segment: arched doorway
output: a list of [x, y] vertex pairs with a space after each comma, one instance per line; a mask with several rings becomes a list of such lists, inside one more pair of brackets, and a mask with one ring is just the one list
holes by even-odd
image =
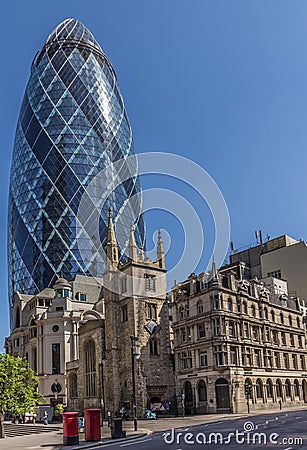
[[227, 380], [223, 378], [221, 378], [217, 380], [215, 384], [216, 398], [217, 412], [230, 412], [231, 410], [230, 399], [229, 384]]
[[185, 402], [185, 413], [186, 415], [190, 415], [192, 414], [193, 406], [193, 392], [191, 383], [188, 381], [184, 383]]

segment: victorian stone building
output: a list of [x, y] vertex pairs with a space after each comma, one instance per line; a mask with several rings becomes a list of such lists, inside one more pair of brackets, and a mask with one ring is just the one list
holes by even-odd
[[175, 407], [175, 390], [172, 354], [170, 344], [169, 306], [166, 295], [166, 272], [162, 240], [159, 232], [157, 248], [157, 259], [153, 261], [146, 257], [142, 249], [138, 251], [133, 231], [131, 227], [127, 259], [119, 263], [117, 242], [110, 212], [109, 217], [106, 249], [106, 269], [103, 280], [104, 292], [103, 307], [96, 308], [104, 312], [105, 319], [84, 324], [79, 329], [79, 359], [68, 363], [67, 369], [69, 400], [68, 409], [81, 410], [86, 407], [101, 407], [105, 416], [108, 411], [113, 415], [123, 407], [127, 410], [128, 414], [133, 415], [133, 367], [135, 379], [137, 416], [142, 417], [147, 408], [153, 407], [165, 412]]
[[185, 413], [246, 412], [248, 401], [250, 410], [275, 407], [280, 405], [297, 406], [307, 402], [307, 380], [305, 338], [305, 327], [298, 299], [288, 296], [286, 281], [270, 276], [260, 280], [250, 278], [250, 270], [246, 263], [239, 261], [217, 270], [213, 265], [211, 274], [190, 275], [189, 279], [174, 286], [172, 290], [174, 343], [177, 398], [181, 408], [185, 407]]
[[6, 339], [5, 345], [7, 353], [27, 359], [31, 368], [39, 375], [39, 392], [43, 395], [50, 406], [54, 406], [58, 403], [67, 403], [66, 363], [71, 360], [79, 360], [78, 328], [84, 324], [103, 319], [103, 310], [98, 311], [102, 294], [102, 280], [77, 275], [73, 281], [69, 282], [63, 278], [59, 278], [52, 288], [47, 288], [33, 296], [16, 293], [13, 298], [12, 311], [13, 326], [11, 335]]

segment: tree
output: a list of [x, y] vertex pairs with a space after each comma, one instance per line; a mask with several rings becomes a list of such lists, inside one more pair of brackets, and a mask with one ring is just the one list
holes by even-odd
[[7, 411], [19, 415], [33, 410], [35, 406], [44, 400], [42, 396], [37, 392], [38, 378], [32, 369], [30, 369], [28, 362], [24, 359], [6, 354], [0, 354], [0, 438], [4, 438], [4, 425], [3, 427], [4, 412]]

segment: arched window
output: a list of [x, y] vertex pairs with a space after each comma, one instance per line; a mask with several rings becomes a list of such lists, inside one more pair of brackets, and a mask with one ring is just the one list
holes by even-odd
[[198, 395], [199, 401], [207, 401], [207, 390], [205, 382], [202, 380], [200, 380], [198, 384]]
[[298, 380], [296, 380], [298, 379], [294, 380], [294, 396], [296, 397], [300, 397], [300, 388]]
[[289, 326], [293, 327], [292, 326], [292, 317], [290, 314], [288, 318], [289, 324]]
[[233, 306], [232, 299], [230, 298], [228, 298], [228, 309], [229, 311], [233, 311]]
[[20, 326], [20, 310], [18, 306], [17, 306], [15, 314], [15, 328], [19, 328]]
[[244, 301], [243, 304], [243, 312], [244, 314], [248, 314], [248, 310], [246, 301]]
[[258, 378], [256, 382], [256, 397], [259, 399], [263, 399], [263, 386], [262, 381]]
[[283, 324], [284, 324], [284, 316], [282, 312], [280, 314], [280, 323]]
[[156, 338], [154, 338], [149, 341], [150, 347], [150, 354], [153, 355], [158, 355], [159, 351], [158, 344], [158, 342]]
[[289, 380], [288, 378], [285, 382], [285, 396], [291, 398], [291, 385]]
[[282, 384], [279, 378], [278, 380], [277, 378], [276, 383], [276, 396], [280, 398], [282, 398]]
[[96, 397], [96, 361], [95, 346], [94, 342], [91, 340], [86, 343], [85, 348], [85, 361], [86, 395], [88, 397]]
[[252, 316], [255, 317], [256, 317], [256, 310], [255, 305], [252, 305], [251, 308]]
[[70, 385], [69, 383], [70, 389], [70, 396], [71, 398], [75, 398], [78, 397], [77, 377], [77, 376], [76, 372], [70, 375]]
[[267, 398], [273, 398], [273, 387], [271, 379], [268, 379], [266, 383], [266, 386]]

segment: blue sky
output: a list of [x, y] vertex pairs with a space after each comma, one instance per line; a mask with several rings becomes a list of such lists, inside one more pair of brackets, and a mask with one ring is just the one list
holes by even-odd
[[[134, 134], [135, 145], [138, 152], [157, 151], [171, 152], [192, 159], [206, 169], [220, 187], [228, 205], [231, 221], [231, 237], [236, 248], [252, 242], [256, 228], [272, 237], [286, 233], [298, 238], [307, 239], [307, 210], [305, 206], [307, 151], [306, 102], [307, 70], [307, 3], [303, 1], [225, 0], [113, 0], [61, 1], [43, 2], [34, 0], [6, 2], [2, 4], [0, 93], [1, 97], [1, 165], [2, 169], [0, 205], [0, 278], [2, 310], [0, 321], [0, 346], [8, 332], [6, 235], [8, 179], [16, 122], [32, 59], [54, 27], [67, 17], [74, 17], [82, 21], [92, 32], [112, 62], [117, 74]], [[168, 218], [151, 214], [149, 232]], [[212, 227], [206, 207], [202, 205], [199, 213], [207, 224], [210, 233]], [[199, 205], [197, 197], [191, 193], [192, 204]], [[182, 192], [189, 196], [189, 189], [182, 188]]]

